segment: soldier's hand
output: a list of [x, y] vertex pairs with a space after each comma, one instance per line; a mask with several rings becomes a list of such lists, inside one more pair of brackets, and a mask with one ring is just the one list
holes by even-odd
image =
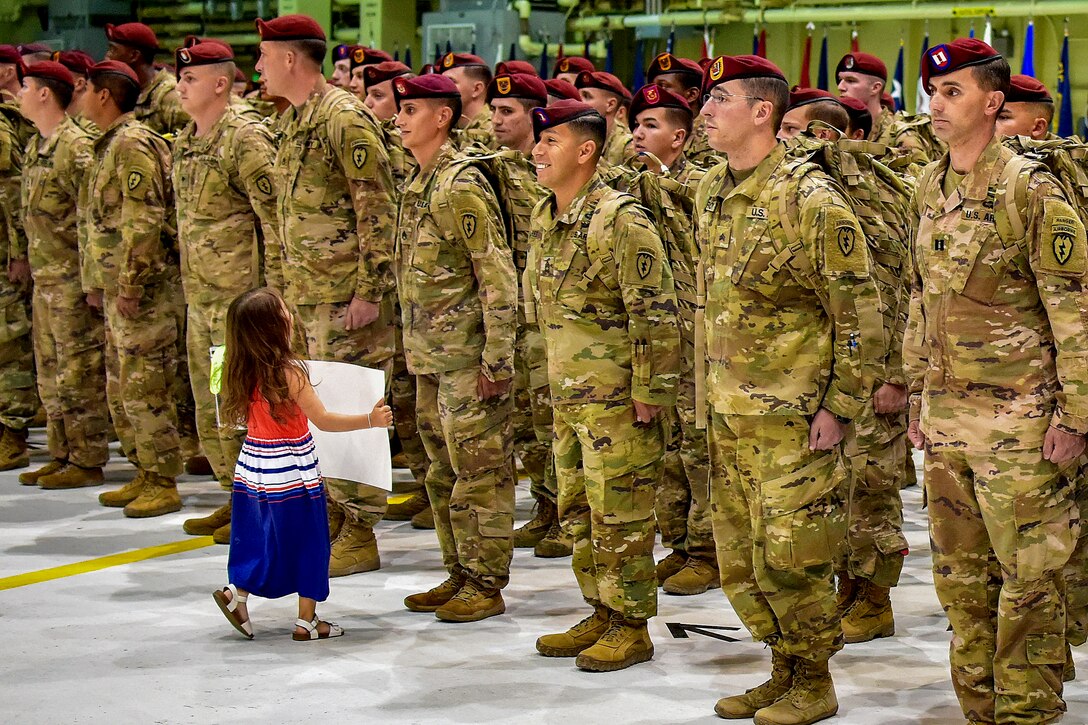
[[140, 298], [118, 296], [116, 304], [118, 313], [123, 317], [127, 319], [135, 318], [139, 313]]
[[909, 396], [908, 390], [905, 386], [889, 383], [884, 383], [878, 388], [873, 397], [874, 411], [878, 414], [891, 414], [900, 412], [907, 407]]
[[649, 424], [660, 412], [663, 406], [657, 405], [653, 405], [644, 403], [637, 400], [633, 400], [636, 418], [636, 423]]
[[916, 419], [911, 421], [908, 426], [907, 433], [908, 438], [915, 449], [920, 450], [924, 448], [926, 442], [926, 438], [920, 427], [920, 421]]
[[821, 408], [814, 417], [810, 427], [809, 444], [810, 450], [817, 451], [829, 450], [841, 442], [845, 435], [846, 426], [838, 421], [834, 415], [828, 410]]
[[8, 273], [9, 281], [17, 285], [25, 285], [31, 280], [31, 270], [28, 260], [24, 259], [18, 259], [10, 261]]
[[1086, 443], [1085, 436], [1072, 434], [1051, 426], [1046, 433], [1043, 446], [1043, 458], [1059, 465], [1077, 458], [1085, 451]]
[[345, 316], [345, 330], [350, 331], [360, 329], [374, 322], [379, 317], [380, 309], [378, 304], [357, 298], [353, 298], [349, 303]]
[[478, 376], [477, 391], [478, 399], [482, 401], [491, 399], [508, 392], [512, 384], [512, 378], [496, 381], [492, 381], [481, 371]]
[[99, 289], [92, 292], [88, 292], [86, 296], [86, 303], [94, 309], [101, 310], [103, 303], [102, 293]]

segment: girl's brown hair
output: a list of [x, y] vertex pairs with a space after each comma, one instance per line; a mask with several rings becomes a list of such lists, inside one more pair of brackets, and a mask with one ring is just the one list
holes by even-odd
[[225, 373], [222, 387], [224, 398], [222, 409], [225, 424], [245, 425], [251, 396], [256, 390], [268, 402], [273, 420], [283, 423], [290, 412], [291, 396], [288, 376], [292, 369], [304, 370], [302, 363], [291, 347], [291, 330], [284, 303], [279, 294], [270, 288], [264, 287], [245, 292], [231, 302], [227, 315]]

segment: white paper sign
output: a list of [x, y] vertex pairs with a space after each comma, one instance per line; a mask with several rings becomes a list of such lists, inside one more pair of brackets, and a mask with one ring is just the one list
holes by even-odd
[[[333, 433], [321, 431], [311, 421], [310, 428], [316, 447], [321, 472], [324, 477], [365, 483], [387, 491], [392, 491], [392, 473], [388, 429], [379, 428]], [[308, 361], [306, 365], [316, 393], [328, 411], [345, 414], [366, 414], [385, 394], [384, 372], [347, 363]]]

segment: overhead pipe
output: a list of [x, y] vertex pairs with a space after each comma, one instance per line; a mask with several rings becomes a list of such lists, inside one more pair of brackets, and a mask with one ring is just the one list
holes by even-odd
[[[570, 47], [570, 43], [545, 43], [538, 41], [533, 41], [528, 34], [519, 35], [518, 45], [527, 58], [533, 59], [538, 58], [547, 46], [546, 54], [553, 59], [562, 44]], [[602, 41], [596, 41], [590, 44], [590, 56], [597, 58], [605, 58], [607, 51], [606, 43]], [[582, 43], [577, 46], [581, 49]]]

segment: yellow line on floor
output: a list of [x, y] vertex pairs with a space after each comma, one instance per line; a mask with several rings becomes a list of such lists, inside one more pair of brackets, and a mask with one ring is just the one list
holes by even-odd
[[411, 498], [415, 494], [401, 494], [387, 497], [387, 503], [390, 505], [394, 505], [403, 503]]
[[0, 578], [0, 591], [67, 577], [159, 557], [172, 555], [210, 546], [214, 543], [211, 536], [202, 536], [124, 552], [22, 574]]

